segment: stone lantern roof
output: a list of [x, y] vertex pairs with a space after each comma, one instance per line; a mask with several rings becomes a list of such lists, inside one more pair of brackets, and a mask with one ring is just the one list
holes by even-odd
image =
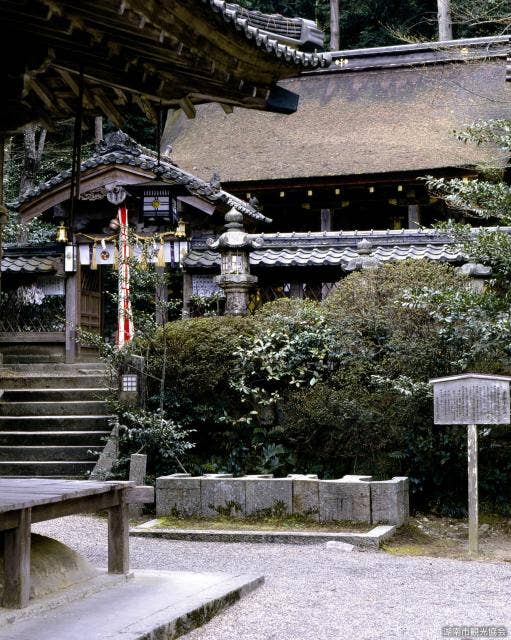
[[208, 247], [214, 251], [219, 251], [232, 249], [239, 250], [244, 250], [248, 252], [252, 249], [256, 249], [262, 247], [263, 243], [263, 238], [247, 234], [243, 225], [243, 217], [242, 213], [233, 207], [225, 214], [225, 229], [227, 230], [216, 239], [208, 239], [207, 243]]

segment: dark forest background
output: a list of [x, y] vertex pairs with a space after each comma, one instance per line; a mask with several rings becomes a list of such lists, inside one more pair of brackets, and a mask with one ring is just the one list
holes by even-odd
[[[437, 40], [437, 0], [340, 0], [340, 49], [347, 49], [373, 47], [404, 43], [417, 40]], [[497, 9], [494, 5], [499, 4], [499, 0], [472, 0], [468, 3], [462, 0], [452, 4], [455, 38], [484, 36], [496, 34], [496, 26], [494, 22], [484, 20]], [[268, 13], [278, 13], [290, 17], [298, 16], [315, 20], [323, 31], [327, 34], [326, 45], [328, 45], [330, 6], [330, 0], [238, 0], [239, 5]]]

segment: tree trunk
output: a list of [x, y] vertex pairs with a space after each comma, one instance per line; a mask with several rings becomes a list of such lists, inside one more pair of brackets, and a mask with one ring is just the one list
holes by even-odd
[[437, 0], [438, 6], [438, 25], [439, 41], [453, 40], [452, 22], [450, 10], [450, 0]]
[[340, 46], [339, 9], [339, 0], [330, 0], [330, 50], [335, 51], [340, 50]]
[[19, 195], [22, 196], [30, 189], [34, 187], [36, 176], [40, 166], [45, 144], [46, 134], [46, 129], [42, 128], [39, 132], [39, 137], [37, 140], [38, 126], [28, 126], [24, 131], [24, 163], [20, 181]]

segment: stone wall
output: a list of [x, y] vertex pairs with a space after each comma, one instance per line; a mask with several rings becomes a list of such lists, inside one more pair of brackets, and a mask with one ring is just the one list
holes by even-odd
[[277, 480], [270, 475], [257, 475], [235, 478], [228, 474], [207, 474], [198, 478], [185, 474], [175, 474], [156, 478], [156, 515], [163, 516], [211, 517], [222, 515], [241, 518], [248, 516], [271, 514], [288, 515], [305, 515], [322, 522], [335, 521], [351, 521], [372, 524], [379, 523], [401, 525], [409, 518], [409, 507], [408, 477], [397, 477], [384, 481], [373, 481], [371, 476], [349, 475], [337, 480], [318, 480], [317, 476], [294, 474]]

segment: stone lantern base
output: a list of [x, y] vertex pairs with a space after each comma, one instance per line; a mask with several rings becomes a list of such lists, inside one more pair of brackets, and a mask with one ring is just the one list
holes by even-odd
[[245, 316], [248, 312], [249, 291], [256, 284], [258, 280], [257, 276], [246, 274], [224, 274], [215, 277], [215, 282], [224, 290], [226, 298], [225, 315], [236, 316]]

